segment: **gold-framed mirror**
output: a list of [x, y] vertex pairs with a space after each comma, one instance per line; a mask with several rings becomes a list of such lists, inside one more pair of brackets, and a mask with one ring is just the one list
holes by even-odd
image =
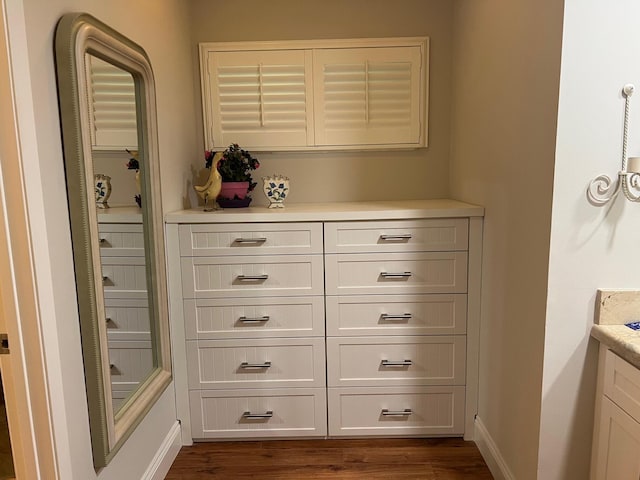
[[[59, 19], [55, 39], [56, 67], [68, 198], [84, 365], [94, 465], [98, 469], [105, 466], [135, 428], [171, 381], [171, 368], [163, 225], [161, 202], [154, 78], [149, 59], [141, 47], [88, 14], [70, 13]], [[107, 94], [98, 87], [101, 81], [107, 85]], [[106, 201], [113, 189], [113, 201]]]

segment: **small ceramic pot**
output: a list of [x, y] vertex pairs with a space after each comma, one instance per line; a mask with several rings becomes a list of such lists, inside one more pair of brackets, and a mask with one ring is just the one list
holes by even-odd
[[247, 195], [249, 187], [249, 182], [245, 181], [246, 182], [222, 182], [221, 190], [218, 197], [220, 197], [231, 200], [236, 199], [244, 199]]
[[263, 190], [270, 203], [269, 208], [285, 208], [283, 203], [289, 193], [289, 178], [279, 175], [274, 175], [267, 177], [263, 177]]

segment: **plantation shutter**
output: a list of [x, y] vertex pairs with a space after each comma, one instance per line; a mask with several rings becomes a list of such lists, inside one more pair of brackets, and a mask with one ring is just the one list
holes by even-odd
[[422, 129], [420, 123], [420, 86], [421, 48], [414, 47], [334, 49], [314, 49], [314, 78], [316, 145], [365, 145], [420, 144]]
[[302, 50], [280, 50], [276, 51], [249, 51], [209, 52], [207, 61], [210, 100], [206, 102], [205, 117], [210, 118], [210, 125], [205, 126], [211, 137], [207, 139], [208, 146], [224, 147], [232, 143], [237, 143], [248, 149], [285, 146], [306, 146], [313, 138], [313, 131], [309, 124], [312, 105], [310, 83], [307, 79], [311, 64], [311, 52]]
[[136, 117], [135, 90], [132, 74], [90, 55], [88, 61], [90, 93], [89, 104], [92, 144], [95, 149], [111, 150], [115, 149], [122, 150], [126, 148], [136, 150], [138, 144]]

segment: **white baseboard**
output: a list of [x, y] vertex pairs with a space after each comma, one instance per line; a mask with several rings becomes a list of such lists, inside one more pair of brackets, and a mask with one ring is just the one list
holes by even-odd
[[515, 480], [514, 476], [511, 472], [503, 458], [493, 439], [479, 417], [475, 418], [475, 441], [481, 454], [495, 479], [496, 480]]
[[141, 480], [163, 480], [167, 474], [171, 466], [182, 446], [181, 437], [181, 432], [180, 423], [176, 422], [170, 430], [146, 471]]

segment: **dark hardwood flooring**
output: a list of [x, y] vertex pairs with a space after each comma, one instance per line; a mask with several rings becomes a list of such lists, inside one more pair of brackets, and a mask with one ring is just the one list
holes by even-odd
[[367, 439], [287, 440], [246, 442], [208, 442], [181, 449], [165, 480], [212, 479], [244, 479], [253, 478], [262, 480], [281, 479], [392, 479], [456, 480], [461, 479], [480, 480], [493, 478], [474, 443], [455, 438], [436, 439]]

